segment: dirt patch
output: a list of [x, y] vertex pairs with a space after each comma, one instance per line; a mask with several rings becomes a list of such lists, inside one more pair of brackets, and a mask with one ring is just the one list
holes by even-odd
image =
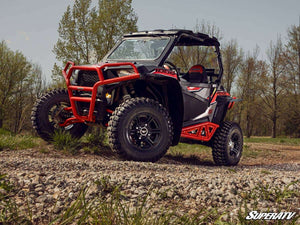
[[[245, 143], [242, 158], [238, 166], [265, 166], [270, 165], [293, 164], [300, 164], [300, 146], [291, 145], [287, 145], [262, 143]], [[158, 163], [173, 164], [189, 164], [194, 165], [215, 166], [210, 147], [207, 150], [192, 154], [186, 153], [175, 155], [168, 154], [161, 159]]]
[[[256, 143], [245, 143], [242, 158], [238, 165], [239, 166], [261, 166], [291, 164], [296, 164], [300, 165], [300, 146], [282, 144]], [[63, 158], [67, 158], [91, 160], [99, 159], [123, 161], [108, 148], [104, 148], [100, 150], [97, 154], [80, 152], [82, 153], [74, 155], [63, 153], [59, 151], [56, 151], [52, 145], [47, 145], [47, 150], [43, 153], [41, 153], [38, 148], [33, 151], [28, 151], [23, 152], [23, 156], [26, 155], [32, 158], [54, 158], [58, 159]], [[191, 165], [206, 166], [218, 167], [214, 163], [210, 147], [206, 149], [195, 153], [188, 153], [172, 154], [169, 152], [155, 164]], [[12, 153], [10, 151], [6, 151], [1, 153], [2, 156]]]
[[299, 164], [300, 162], [300, 146], [287, 145], [283, 145], [263, 143], [246, 143], [245, 147], [244, 156], [241, 161], [239, 165], [272, 165], [277, 164], [292, 163]]
[[251, 147], [251, 148], [264, 150], [281, 151], [296, 151], [300, 152], [300, 146], [290, 145], [271, 144], [267, 143], [246, 143], [246, 145]]

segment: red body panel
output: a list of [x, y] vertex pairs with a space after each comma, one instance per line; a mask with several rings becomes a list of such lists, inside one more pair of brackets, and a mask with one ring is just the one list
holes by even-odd
[[182, 128], [181, 135], [181, 137], [193, 139], [201, 141], [208, 141], [211, 139], [219, 125], [209, 122], [204, 122], [206, 123], [202, 123], [194, 125], [189, 126]]
[[198, 91], [202, 88], [200, 87], [187, 87], [187, 90], [190, 91]]
[[[233, 107], [235, 103], [236, 102], [230, 102], [228, 106], [228, 109], [234, 108]], [[233, 97], [233, 99], [236, 99], [236, 97]]]
[[164, 69], [156, 68], [154, 72], [151, 74], [158, 74], [168, 76], [173, 78], [178, 79], [177, 76], [178, 75], [174, 72], [167, 69]]
[[211, 97], [212, 98], [211, 103], [215, 102], [218, 96], [230, 96], [230, 94], [224, 91], [218, 91], [214, 93]]

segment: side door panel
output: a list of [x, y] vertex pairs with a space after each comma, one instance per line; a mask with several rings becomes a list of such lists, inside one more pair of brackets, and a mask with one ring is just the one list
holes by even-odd
[[[182, 86], [183, 99], [184, 105], [184, 116], [183, 120], [184, 122], [189, 121], [196, 117], [205, 112], [209, 104], [209, 103], [208, 99], [204, 98], [204, 96], [201, 96], [201, 89], [198, 90], [200, 91], [190, 91], [186, 86]], [[202, 92], [205, 91], [207, 90], [202, 90]]]

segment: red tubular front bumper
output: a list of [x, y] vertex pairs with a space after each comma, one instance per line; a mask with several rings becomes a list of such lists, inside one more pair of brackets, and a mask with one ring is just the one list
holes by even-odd
[[[98, 87], [104, 85], [109, 84], [116, 83], [129, 80], [138, 79], [140, 75], [136, 67], [133, 63], [128, 62], [120, 63], [108, 63], [99, 65], [83, 66], [75, 66], [74, 62], [68, 62], [62, 72], [66, 82], [69, 96], [73, 115], [74, 117], [69, 118], [62, 124], [60, 126], [64, 127], [74, 123], [83, 122], [95, 122], [95, 118], [93, 115], [96, 99]], [[74, 70], [83, 70], [96, 71], [99, 77], [99, 81], [95, 83], [93, 87], [79, 86], [74, 86], [70, 84], [70, 79]], [[109, 79], [105, 80], [102, 71], [102, 69], [109, 67], [119, 67], [122, 66], [130, 66], [134, 69], [134, 73], [126, 76]], [[89, 114], [86, 116], [82, 116], [78, 114], [75, 103], [77, 101], [86, 102], [90, 103]], [[81, 97], [73, 96], [73, 91], [75, 90], [80, 91], [91, 92], [91, 97]]]

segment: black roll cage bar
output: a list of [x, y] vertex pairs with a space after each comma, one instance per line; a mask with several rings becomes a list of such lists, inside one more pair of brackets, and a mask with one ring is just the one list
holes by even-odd
[[220, 83], [223, 75], [223, 66], [221, 52], [219, 46], [215, 46], [217, 55], [218, 63], [220, 69], [219, 71], [219, 75], [215, 82], [218, 84]]
[[171, 38], [164, 51], [162, 52], [161, 56], [154, 60], [136, 60], [132, 63], [138, 63], [147, 65], [151, 65], [162, 66], [164, 62], [167, 58], [175, 46], [214, 46], [217, 57], [219, 68], [219, 74], [215, 82], [215, 83], [219, 84], [222, 78], [223, 74], [223, 67], [221, 54], [220, 49], [220, 44], [216, 37], [210, 37], [209, 35], [201, 33], [195, 33], [190, 30], [174, 29], [169, 30], [165, 30], [143, 31], [126, 34], [123, 37], [108, 53], [102, 60], [104, 62], [122, 62], [125, 60], [112, 60], [108, 58], [111, 54], [122, 42], [122, 40], [129, 38], [156, 37], [162, 37], [162, 36]]

